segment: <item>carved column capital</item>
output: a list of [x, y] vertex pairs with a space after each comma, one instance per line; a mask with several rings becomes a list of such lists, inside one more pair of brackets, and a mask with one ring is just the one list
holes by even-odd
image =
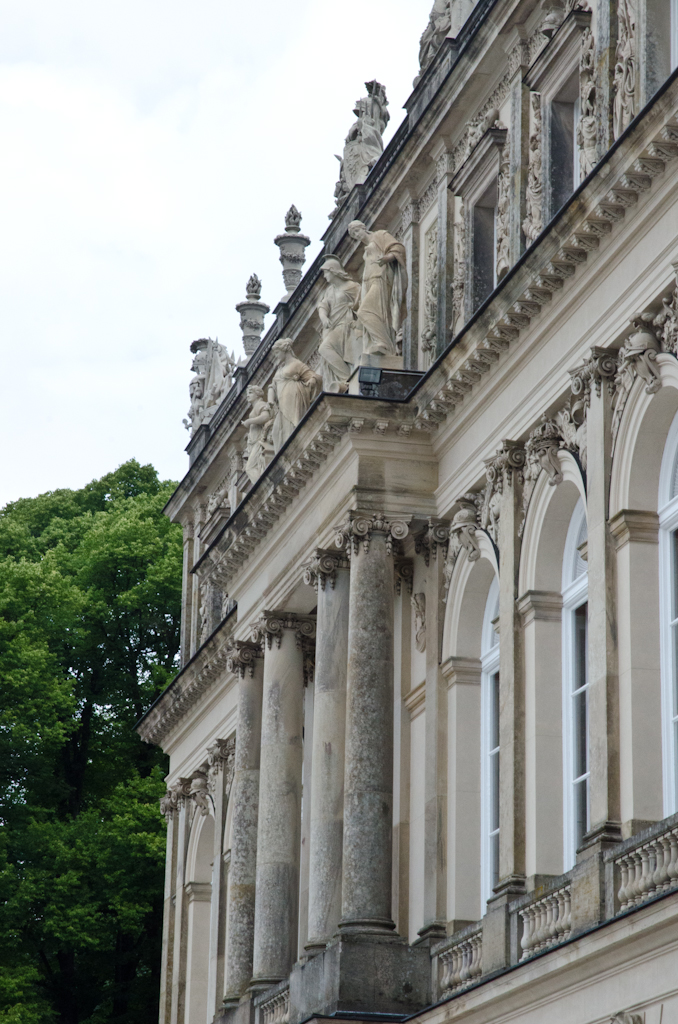
[[512, 485], [514, 472], [517, 472], [518, 478], [522, 481], [522, 471], [525, 464], [525, 448], [522, 442], [507, 440], [503, 440], [495, 455], [485, 461], [487, 484], [500, 491], [505, 481], [508, 486]]
[[307, 585], [324, 590], [328, 582], [333, 590], [335, 585], [337, 569], [342, 568], [347, 568], [349, 563], [347, 559], [338, 554], [318, 549], [309, 563], [304, 567], [303, 582]]
[[429, 517], [426, 527], [414, 536], [415, 554], [423, 554], [426, 566], [429, 566], [430, 557], [437, 558], [438, 548], [442, 548], [443, 558], [446, 554], [450, 535], [450, 524], [445, 520]]
[[228, 654], [227, 667], [229, 671], [239, 675], [243, 679], [246, 672], [252, 677], [254, 673], [255, 659], [263, 657], [263, 653], [261, 649], [261, 644], [250, 641], [230, 639], [228, 645]]
[[413, 587], [414, 567], [411, 559], [397, 558], [394, 563], [395, 589], [397, 595], [401, 594], [403, 583], [405, 584], [408, 595], [412, 594]]
[[315, 621], [309, 617], [304, 617], [289, 613], [273, 611], [269, 612], [265, 611], [262, 616], [252, 629], [252, 639], [254, 643], [261, 643], [265, 640], [267, 646], [270, 650], [274, 642], [279, 649], [282, 642], [283, 630], [288, 629], [294, 631], [296, 646], [301, 649], [304, 641], [315, 638], [316, 626]]
[[384, 512], [370, 512], [350, 511], [345, 523], [335, 529], [335, 543], [337, 548], [345, 550], [349, 558], [352, 554], [358, 554], [361, 541], [365, 552], [369, 550], [371, 536], [375, 533], [381, 533], [386, 535], [386, 543], [388, 555], [393, 553], [394, 545], [405, 538], [409, 531], [409, 523], [403, 519], [387, 519]]
[[601, 395], [602, 382], [606, 382], [608, 395], [612, 397], [615, 387], [615, 379], [618, 363], [618, 356], [615, 351], [598, 347], [592, 347], [590, 357], [581, 365], [570, 372], [572, 394], [583, 399], [587, 408], [590, 404], [591, 387], [594, 386], [597, 396]]

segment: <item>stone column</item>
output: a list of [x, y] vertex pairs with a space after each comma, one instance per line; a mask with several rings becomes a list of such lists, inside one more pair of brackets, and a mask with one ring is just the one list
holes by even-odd
[[304, 582], [316, 587], [318, 597], [313, 735], [313, 783], [311, 799], [308, 930], [307, 950], [322, 949], [336, 931], [341, 915], [341, 892], [344, 807], [344, 757], [346, 710], [346, 679], [348, 655], [348, 628], [349, 584], [348, 561], [339, 555], [318, 551], [304, 574]]
[[233, 807], [229, 872], [225, 993], [224, 1002], [236, 1004], [252, 978], [254, 934], [261, 729], [263, 676], [263, 656], [260, 646], [246, 641], [233, 641], [227, 668], [239, 676], [238, 712], [232, 793]]
[[611, 438], [612, 400], [617, 362], [616, 353], [593, 347], [588, 362], [572, 374], [572, 390], [574, 395], [583, 395], [587, 405], [588, 637], [590, 792], [590, 829], [584, 844], [612, 841], [620, 837], [619, 736], [619, 696], [618, 691], [615, 553], [613, 538], [608, 523], [608, 498], [611, 467]]
[[212, 866], [209, 956], [207, 1003], [207, 1013], [210, 1020], [221, 1008], [224, 986], [224, 971], [226, 919], [226, 879], [223, 858], [224, 829], [234, 773], [235, 749], [235, 735], [226, 740], [218, 740], [208, 748], [208, 763], [209, 767], [208, 786], [212, 797], [215, 823], [214, 832], [214, 852]]
[[351, 551], [351, 571], [349, 613], [342, 891], [342, 918], [338, 928], [344, 932], [388, 932], [394, 929], [391, 906], [393, 772], [393, 674], [394, 642], [393, 633], [394, 569], [392, 555], [394, 542], [407, 536], [407, 522], [386, 520], [382, 514], [352, 512], [346, 525], [338, 530], [336, 545]]
[[252, 633], [255, 641], [265, 640], [261, 748], [254, 941], [253, 986], [264, 987], [286, 978], [296, 958], [299, 882], [300, 826], [303, 743], [304, 640], [314, 636], [315, 621], [280, 612], [266, 612]]

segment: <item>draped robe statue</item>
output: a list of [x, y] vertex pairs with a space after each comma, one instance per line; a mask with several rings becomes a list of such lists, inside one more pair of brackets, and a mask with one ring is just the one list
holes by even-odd
[[272, 428], [272, 439], [276, 454], [281, 449], [303, 417], [322, 388], [322, 379], [304, 363], [295, 357], [291, 340], [283, 338], [275, 342], [272, 348], [272, 352], [277, 364], [277, 369], [268, 391], [268, 402], [275, 407], [275, 417]]
[[353, 220], [347, 229], [351, 237], [361, 242], [365, 247], [360, 306], [357, 311], [357, 317], [363, 332], [363, 353], [393, 356], [397, 354], [397, 338], [406, 314], [406, 301], [407, 279], [405, 247], [385, 230], [368, 231], [362, 222]]
[[318, 305], [318, 311], [323, 330], [319, 351], [322, 361], [323, 386], [325, 391], [345, 392], [348, 379], [354, 366], [358, 363], [361, 350], [361, 339], [356, 314], [361, 290], [359, 284], [352, 280], [336, 256], [327, 256], [321, 271], [328, 284]]

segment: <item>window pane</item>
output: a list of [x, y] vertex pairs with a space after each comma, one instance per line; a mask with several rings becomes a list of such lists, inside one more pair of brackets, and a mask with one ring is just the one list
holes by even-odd
[[585, 779], [580, 782], [576, 783], [574, 788], [575, 792], [575, 831], [576, 841], [575, 848], [581, 846], [585, 833], [588, 831], [588, 779]]
[[678, 615], [678, 530], [672, 534], [672, 607], [670, 612], [671, 620], [675, 620]]
[[490, 838], [490, 877], [491, 887], [493, 888], [497, 885], [499, 878], [499, 833], [497, 833]]
[[490, 832], [493, 832], [499, 828], [499, 753], [497, 749], [490, 757]]
[[499, 673], [494, 673], [490, 680], [490, 737], [489, 742], [491, 751], [499, 747], [499, 709], [500, 705], [499, 698]]
[[588, 748], [587, 693], [584, 689], [573, 697], [573, 729], [574, 751], [573, 778], [576, 779], [586, 774], [588, 770]]
[[574, 664], [573, 689], [577, 690], [587, 684], [587, 631], [588, 627], [587, 604], [585, 603], [575, 610], [574, 615]]

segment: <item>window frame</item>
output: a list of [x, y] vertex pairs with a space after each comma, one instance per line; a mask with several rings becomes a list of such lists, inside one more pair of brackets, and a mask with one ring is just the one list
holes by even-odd
[[[562, 708], [563, 736], [563, 864], [566, 871], [576, 864], [576, 815], [574, 764], [574, 748], [575, 740], [573, 706], [574, 688], [576, 632], [575, 625], [575, 612], [583, 605], [588, 603], [588, 574], [586, 570], [575, 577], [575, 569], [578, 553], [578, 543], [582, 527], [586, 520], [586, 508], [580, 497], [571, 515], [563, 556], [562, 597]], [[590, 824], [590, 804], [589, 717], [587, 712], [587, 774], [577, 779], [587, 778], [587, 815]], [[588, 672], [585, 687], [588, 708], [589, 678]]]
[[678, 594], [675, 588], [678, 581], [678, 566], [674, 560], [673, 536], [678, 530], [678, 414], [676, 414], [668, 433], [661, 464], [658, 494], [659, 541], [658, 548], [659, 570], [661, 709], [663, 796], [663, 812], [665, 817], [674, 813], [678, 807], [678, 742], [675, 708], [678, 704], [678, 653], [672, 641], [672, 613], [674, 602], [678, 605]]
[[[499, 589], [498, 579], [495, 575], [489, 590], [484, 614], [481, 638], [481, 838], [481, 907], [484, 907], [493, 894], [491, 842], [490, 830], [492, 792], [491, 753], [495, 748], [491, 748], [492, 714], [491, 687], [494, 676], [499, 674], [500, 650], [500, 640], [492, 625], [498, 611]], [[500, 745], [496, 750], [496, 758], [500, 757]], [[500, 795], [500, 776], [497, 784]], [[499, 827], [495, 834], [500, 835]]]

